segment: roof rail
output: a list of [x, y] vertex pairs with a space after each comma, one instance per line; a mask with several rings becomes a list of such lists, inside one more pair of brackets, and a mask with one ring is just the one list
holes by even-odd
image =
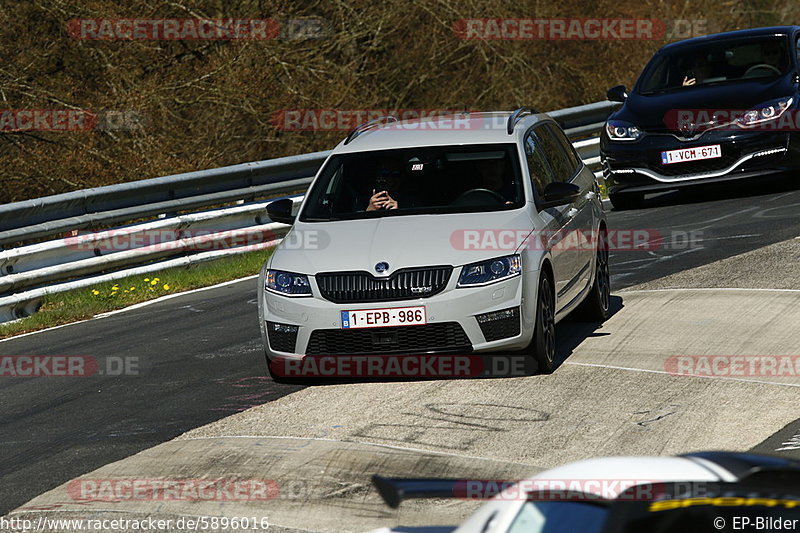
[[509, 116], [507, 124], [507, 132], [509, 135], [513, 133], [516, 123], [520, 120], [523, 115], [539, 113], [536, 110], [530, 107], [521, 107], [517, 109]]
[[398, 118], [394, 115], [385, 115], [387, 116], [382, 116], [364, 123], [350, 131], [345, 139], [344, 144], [346, 145], [357, 137], [358, 135], [383, 123], [398, 122]]

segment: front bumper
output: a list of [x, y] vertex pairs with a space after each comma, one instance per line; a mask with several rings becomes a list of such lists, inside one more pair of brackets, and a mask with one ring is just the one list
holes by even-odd
[[[528, 345], [533, 335], [538, 271], [524, 271], [520, 276], [483, 287], [456, 288], [457, 276], [452, 276], [444, 290], [432, 297], [386, 302], [350, 303], [334, 303], [322, 298], [314, 278], [310, 277], [313, 297], [291, 298], [260, 289], [262, 330], [264, 334], [265, 348], [269, 360], [279, 357], [300, 358], [306, 355], [361, 355], [384, 354], [462, 353], [521, 349]], [[417, 306], [425, 306], [428, 324], [424, 325], [350, 329], [342, 329], [341, 311]], [[495, 323], [487, 322], [479, 323], [477, 316], [514, 308], [512, 319], [504, 318]], [[272, 324], [289, 325], [297, 328], [277, 328], [285, 331], [276, 331]], [[519, 321], [518, 327], [514, 327], [514, 319]]]
[[[601, 157], [608, 190], [612, 194], [625, 190], [631, 192], [645, 192], [674, 189], [691, 185], [745, 178], [786, 171], [800, 167], [800, 143], [796, 134], [788, 132], [752, 131], [710, 131], [693, 140], [683, 140], [669, 133], [649, 134], [636, 142], [611, 142], [604, 134], [601, 140]], [[722, 157], [718, 158], [665, 165], [661, 163], [661, 151], [699, 147], [721, 144]]]

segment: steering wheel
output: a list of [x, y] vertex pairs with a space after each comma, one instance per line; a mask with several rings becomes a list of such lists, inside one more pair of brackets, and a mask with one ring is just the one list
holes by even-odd
[[487, 205], [487, 200], [491, 200], [499, 204], [505, 204], [506, 202], [505, 198], [497, 192], [483, 188], [476, 188], [465, 191], [454, 200], [450, 205], [461, 205], [468, 206]]
[[776, 75], [780, 75], [781, 71], [775, 66], [768, 64], [765, 63], [761, 64], [757, 64], [750, 67], [744, 73], [743, 77], [747, 77], [753, 72], [760, 69], [764, 71], [764, 69], [773, 71]]

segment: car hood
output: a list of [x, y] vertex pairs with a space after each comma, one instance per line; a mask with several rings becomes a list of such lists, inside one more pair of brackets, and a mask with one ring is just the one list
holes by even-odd
[[478, 213], [390, 216], [380, 218], [312, 223], [297, 222], [278, 247], [271, 259], [270, 268], [308, 274], [337, 271], [364, 271], [375, 273], [376, 263], [385, 262], [389, 265], [386, 274], [408, 267], [443, 265], [457, 266], [514, 253], [518, 244], [534, 226], [525, 208], [508, 211]]
[[610, 118], [627, 121], [647, 131], [655, 132], [664, 131], [675, 131], [677, 112], [684, 110], [732, 110], [743, 111], [768, 101], [793, 95], [796, 90], [788, 77], [782, 77], [777, 79], [767, 80], [753, 80], [744, 82], [683, 88], [663, 93], [645, 94], [632, 93], [625, 102], [622, 108], [610, 116]]

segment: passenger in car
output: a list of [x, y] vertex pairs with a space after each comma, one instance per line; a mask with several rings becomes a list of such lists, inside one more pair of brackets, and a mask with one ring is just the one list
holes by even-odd
[[[391, 209], [397, 209], [400, 205], [399, 200], [404, 196], [401, 192], [402, 182], [401, 164], [395, 161], [386, 161], [382, 165], [377, 177], [374, 182], [368, 206], [366, 207], [366, 211], [371, 211]], [[407, 202], [403, 202], [405, 207], [408, 207]]]

